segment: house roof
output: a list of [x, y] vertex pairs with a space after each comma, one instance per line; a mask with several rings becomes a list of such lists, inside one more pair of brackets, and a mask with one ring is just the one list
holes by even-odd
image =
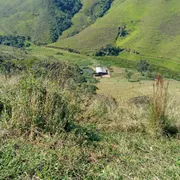
[[107, 68], [101, 67], [96, 67], [96, 73], [106, 73], [107, 72]]

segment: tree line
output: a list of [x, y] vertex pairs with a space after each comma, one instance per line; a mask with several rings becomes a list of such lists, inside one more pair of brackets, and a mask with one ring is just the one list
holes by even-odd
[[[52, 22], [51, 34], [52, 38], [51, 36], [53, 42], [57, 41], [57, 40], [64, 30], [68, 29], [72, 24], [72, 22], [71, 20], [74, 15], [75, 14], [81, 9], [82, 5], [80, 0], [52, 0], [53, 4], [60, 12], [61, 13], [55, 13], [55, 17], [53, 23]], [[52, 8], [54, 8], [53, 5]]]
[[0, 36], [0, 45], [10, 46], [18, 48], [29, 47], [30, 45], [29, 40], [30, 42], [30, 38], [29, 37], [21, 36], [16, 36], [8, 35], [6, 36]]

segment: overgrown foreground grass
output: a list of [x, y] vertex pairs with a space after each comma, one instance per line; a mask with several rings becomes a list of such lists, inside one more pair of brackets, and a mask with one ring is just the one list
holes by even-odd
[[[124, 81], [122, 88], [118, 81], [119, 76], [110, 80], [101, 80], [99, 87], [106, 85], [106, 88], [100, 89], [96, 95], [95, 80], [86, 75], [80, 76], [78, 67], [67, 63], [63, 63], [55, 61], [37, 61], [22, 70], [14, 71], [13, 77], [6, 79], [1, 75], [0, 101], [0, 179], [107, 179], [180, 179], [180, 144], [178, 135], [172, 136], [152, 136], [149, 132], [147, 121], [143, 118], [148, 115], [148, 109], [144, 107], [138, 109], [131, 105], [129, 107], [127, 101], [133, 93], [138, 94], [134, 91], [127, 91], [129, 88]], [[119, 92], [124, 99], [116, 98]], [[111, 82], [111, 86], [107, 85]], [[118, 84], [121, 88], [117, 88]]]
[[33, 141], [27, 140], [22, 137], [20, 138], [11, 138], [5, 137], [1, 138], [1, 147], [0, 151], [1, 165], [1, 179], [71, 179], [179, 179], [180, 159], [179, 155], [180, 153], [178, 140], [162, 138], [156, 139], [150, 137], [144, 134], [134, 133], [116, 132], [111, 134], [101, 134], [101, 140], [98, 142], [89, 142], [73, 134], [73, 133], [54, 136], [47, 135], [42, 138], [39, 138]]

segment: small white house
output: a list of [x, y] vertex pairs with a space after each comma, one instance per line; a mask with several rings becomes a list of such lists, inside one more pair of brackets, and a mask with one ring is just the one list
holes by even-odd
[[108, 75], [109, 74], [109, 70], [107, 68], [103, 67], [96, 67], [95, 72], [96, 70], [96, 75], [99, 76], [104, 75]]

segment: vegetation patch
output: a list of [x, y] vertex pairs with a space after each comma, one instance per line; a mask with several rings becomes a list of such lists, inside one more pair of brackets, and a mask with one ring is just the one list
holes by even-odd
[[29, 37], [27, 38], [23, 36], [15, 36], [9, 35], [11, 36], [0, 36], [0, 45], [10, 46], [18, 48], [30, 47], [28, 46], [32, 45], [28, 42], [30, 39]]
[[95, 56], [118, 56], [119, 54], [122, 50], [118, 47], [116, 47], [112, 45], [107, 45], [106, 47], [102, 47], [100, 50], [95, 53]]
[[[164, 179], [179, 179], [179, 150], [178, 137], [179, 129], [173, 129], [178, 126], [169, 117], [173, 115], [175, 120], [178, 117], [179, 109], [178, 95], [179, 91], [179, 82], [175, 81], [171, 81], [171, 91], [173, 95], [178, 94], [170, 107], [167, 102], [167, 112], [170, 124], [163, 125], [163, 134], [156, 136], [151, 136], [148, 130], [154, 126], [149, 126], [149, 115], [147, 112], [148, 108], [144, 108], [148, 103], [147, 97], [153, 97], [152, 92], [152, 81], [143, 81], [139, 83], [128, 82], [125, 77], [125, 70], [117, 67], [119, 65], [128, 65], [128, 61], [119, 61], [119, 57], [98, 57], [98, 60], [79, 54], [75, 54], [65, 51], [57, 49], [51, 49], [44, 47], [30, 47], [27, 55], [20, 59], [3, 60], [3, 63], [13, 63], [12, 68], [14, 72], [5, 79], [4, 76], [5, 72], [1, 70], [0, 81], [1, 82], [0, 91], [0, 179], [56, 179], [60, 178], [69, 179], [120, 179], [150, 179], [155, 178]], [[88, 72], [86, 73], [87, 66], [80, 67], [66, 61], [76, 62], [80, 63], [82, 59], [98, 64], [102, 61], [105, 63], [109, 62], [111, 58], [117, 58], [117, 66], [115, 67], [112, 60], [111, 68], [112, 74], [111, 78], [94, 79]], [[132, 60], [132, 65], [137, 70], [137, 63]], [[63, 55], [57, 55], [56, 52], [63, 52]], [[128, 103], [131, 98], [134, 103]], [[29, 57], [34, 54], [36, 58]], [[131, 70], [134, 74], [139, 73]], [[84, 70], [83, 75], [80, 70]], [[107, 61], [101, 60], [107, 58]], [[36, 57], [42, 58], [41, 60]], [[56, 56], [59, 60], [55, 59]]]

